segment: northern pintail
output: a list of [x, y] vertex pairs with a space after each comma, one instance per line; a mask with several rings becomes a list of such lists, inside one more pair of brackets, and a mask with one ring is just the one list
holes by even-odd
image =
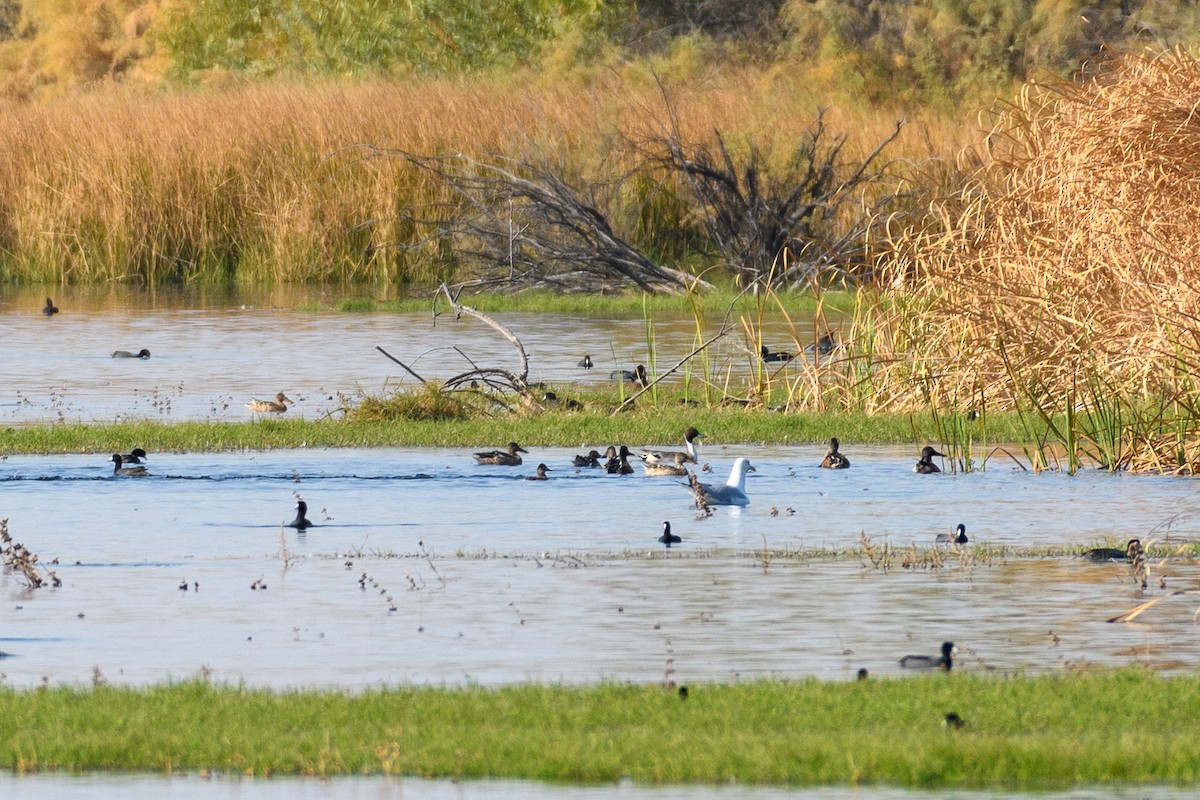
[[643, 450], [638, 456], [647, 463], [654, 463], [659, 461], [674, 462], [677, 457], [681, 458], [683, 463], [698, 463], [698, 444], [696, 440], [705, 436], [694, 427], [688, 427], [684, 432], [683, 437], [685, 452], [673, 451], [665, 451]]
[[844, 469], [850, 466], [849, 460], [839, 452], [839, 442], [837, 438], [831, 438], [828, 452], [819, 466], [823, 468], [838, 469]]
[[517, 466], [523, 463], [519, 453], [529, 453], [516, 442], [510, 442], [505, 449], [475, 453], [474, 457], [478, 464], [510, 466]]
[[647, 476], [684, 476], [689, 473], [685, 465], [685, 453], [671, 453], [669, 459], [659, 459], [652, 462], [643, 455], [641, 456], [643, 469]]

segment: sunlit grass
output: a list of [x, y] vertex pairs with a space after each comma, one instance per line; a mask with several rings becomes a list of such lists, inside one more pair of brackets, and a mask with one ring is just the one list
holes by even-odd
[[[673, 686], [610, 684], [582, 687], [533, 685], [452, 689], [400, 687], [351, 693], [332, 691], [276, 692], [213, 686], [201, 681], [139, 689], [109, 687], [0, 690], [0, 760], [19, 772], [53, 769], [162, 772], [203, 770], [263, 776], [275, 774], [328, 775], [386, 774], [462, 778], [498, 777], [577, 782], [612, 782], [627, 779], [646, 784], [705, 782], [805, 785], [878, 783], [910, 787], [1043, 788], [1114, 782], [1184, 783], [1199, 779], [1194, 709], [1200, 700], [1200, 677], [1165, 678], [1145, 670], [1127, 670], [1005, 678], [957, 674], [833, 683], [815, 680], [753, 682], [730, 685], [692, 684], [684, 701]], [[943, 718], [952, 711], [967, 722], [962, 729], [944, 728]]]

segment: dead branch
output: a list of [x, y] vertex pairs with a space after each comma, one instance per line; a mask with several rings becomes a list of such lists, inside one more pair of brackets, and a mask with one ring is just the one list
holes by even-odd
[[[510, 371], [498, 368], [476, 368], [455, 376], [442, 385], [448, 389], [457, 388], [474, 380], [482, 381], [495, 388], [508, 388], [521, 394], [528, 394], [528, 357], [520, 339], [506, 327], [489, 316], [469, 306], [458, 302], [457, 294], [452, 292], [447, 284], [442, 282], [435, 296], [435, 305], [437, 297], [444, 295], [451, 308], [459, 315], [465, 314], [483, 322], [498, 332], [514, 346], [519, 356], [519, 371], [515, 373]], [[495, 381], [496, 377], [503, 378], [500, 382]]]
[[629, 397], [613, 411], [613, 415], [620, 413], [632, 405], [636, 399], [673, 373], [697, 355], [702, 352], [719, 339], [731, 332], [732, 328], [727, 319], [716, 334], [698, 346], [692, 351], [682, 358], [674, 365]]
[[403, 368], [407, 372], [423, 384], [427, 382], [423, 378], [407, 365], [389, 353], [380, 346], [376, 346], [376, 349], [389, 359]]

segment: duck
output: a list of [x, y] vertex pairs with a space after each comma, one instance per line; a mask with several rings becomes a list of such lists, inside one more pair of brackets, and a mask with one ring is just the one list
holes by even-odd
[[943, 728], [962, 729], [967, 725], [966, 721], [956, 712], [949, 712], [944, 716], [943, 723]]
[[47, 296], [42, 312], [45, 316], [51, 316], [59, 312], [59, 308], [54, 305], [51, 298]]
[[946, 641], [941, 645], [941, 657], [918, 655], [907, 655], [900, 659], [899, 663], [902, 668], [913, 669], [940, 669], [946, 671], [950, 671], [952, 667], [952, 655], [957, 651], [953, 642]]
[[932, 474], [942, 472], [932, 460], [934, 456], [946, 457], [931, 446], [926, 446], [921, 450], [921, 455], [919, 460], [912, 470], [919, 474]]
[[678, 457], [684, 463], [698, 463], [698, 444], [696, 440], [705, 436], [694, 427], [688, 427], [684, 432], [683, 437], [685, 452], [673, 451], [660, 451], [644, 450], [638, 455], [644, 462], [653, 463], [660, 461], [676, 461]]
[[287, 404], [294, 404], [294, 402], [285, 396], [284, 392], [278, 392], [273, 400], [265, 400], [254, 399], [249, 403], [245, 404], [245, 407], [253, 412], [274, 413], [283, 413], [287, 411]]
[[524, 479], [531, 481], [543, 481], [548, 480], [547, 472], [552, 470], [550, 470], [545, 463], [538, 463], [536, 470], [536, 474], [532, 476], [528, 476]]
[[677, 544], [682, 542], [681, 537], [672, 533], [671, 530], [671, 525], [669, 521], [664, 521], [664, 526], [662, 535], [658, 539], [659, 542], [664, 544], [668, 550], [672, 544]]
[[634, 471], [633, 467], [628, 463], [628, 459], [631, 454], [627, 446], [621, 445], [614, 455], [605, 462], [604, 468], [608, 474], [632, 474]]
[[709, 505], [728, 505], [745, 506], [749, 505], [749, 499], [745, 491], [745, 482], [747, 473], [757, 471], [747, 458], [742, 457], [735, 459], [729, 478], [724, 485], [716, 486], [704, 483], [697, 483], [700, 492], [702, 492], [705, 500]]
[[1142, 547], [1139, 539], [1134, 538], [1129, 540], [1125, 549], [1111, 548], [1094, 548], [1086, 551], [1084, 555], [1088, 560], [1096, 562], [1121, 561], [1131, 561], [1134, 557], [1142, 552]]
[[122, 467], [123, 457], [121, 454], [113, 454], [112, 459], [114, 465], [113, 474], [118, 476], [143, 477], [150, 475], [145, 466]]
[[297, 512], [294, 520], [286, 525], [288, 527], [303, 530], [314, 526], [314, 523], [307, 519], [306, 514], [307, 510], [307, 506], [306, 502], [302, 500], [298, 500], [296, 507]]
[[830, 439], [829, 451], [819, 466], [822, 468], [837, 469], [842, 469], [849, 468], [850, 464], [849, 460], [839, 452], [839, 442], [836, 437]]
[[837, 340], [835, 334], [828, 332], [818, 337], [813, 344], [807, 346], [805, 349], [806, 354], [811, 355], [828, 355], [842, 348], [842, 346]]
[[478, 464], [485, 465], [518, 466], [523, 463], [519, 453], [529, 453], [516, 442], [511, 442], [502, 450], [475, 453], [474, 457]]
[[586, 354], [577, 364], [577, 366], [582, 368], [588, 370], [592, 369], [594, 365], [590, 354]]
[[151, 353], [149, 349], [144, 348], [136, 353], [131, 352], [131, 351], [119, 350], [113, 352], [111, 358], [130, 358], [147, 359], [151, 357]]
[[140, 464], [142, 459], [147, 458], [147, 452], [141, 448], [133, 448], [129, 454], [123, 454], [121, 457], [124, 464]]
[[576, 467], [584, 467], [597, 468], [602, 465], [600, 461], [601, 455], [598, 451], [593, 449], [589, 451], [587, 455], [575, 455], [571, 464]]
[[644, 473], [648, 476], [684, 476], [689, 473], [685, 465], [685, 454], [681, 453], [663, 454], [670, 455], [671, 459], [661, 459], [652, 461], [641, 455]]
[[630, 383], [639, 388], [646, 388], [649, 384], [649, 380], [647, 371], [644, 365], [639, 364], [632, 371], [628, 370], [615, 370], [610, 373], [610, 379], [615, 380], [619, 380]]
[[956, 528], [954, 533], [942, 533], [937, 535], [935, 539], [935, 544], [954, 544], [959, 545], [968, 543], [968, 537], [967, 537], [964, 524], [959, 523]]
[[767, 345], [762, 345], [760, 349], [761, 355], [761, 360], [765, 363], [787, 363], [794, 359], [796, 355], [783, 351], [771, 351]]

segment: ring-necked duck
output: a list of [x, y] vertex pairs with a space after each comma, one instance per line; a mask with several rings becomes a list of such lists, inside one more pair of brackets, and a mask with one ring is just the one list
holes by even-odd
[[144, 348], [136, 353], [131, 352], [131, 351], [119, 350], [113, 352], [111, 358], [130, 358], [147, 359], [151, 357], [151, 353], [149, 349]]
[[933, 457], [946, 457], [931, 446], [926, 446], [921, 450], [921, 455], [919, 460], [912, 470], [919, 474], [932, 474], [941, 472], [937, 465], [933, 463]]
[[305, 501], [299, 500], [296, 507], [297, 511], [295, 519], [286, 526], [301, 530], [316, 526], [306, 517], [307, 505]]
[[907, 655], [899, 661], [902, 668], [915, 669], [940, 669], [948, 672], [952, 667], [952, 656], [956, 651], [955, 643], [947, 641], [942, 644], [940, 657], [936, 657], [921, 655]]
[[287, 411], [287, 404], [294, 404], [294, 402], [288, 398], [280, 391], [273, 400], [263, 400], [255, 399], [245, 405], [246, 408], [254, 412], [273, 413], [283, 413]]
[[830, 442], [829, 451], [819, 466], [823, 468], [838, 469], [848, 468], [850, 464], [849, 460], [839, 452], [839, 442], [837, 438], [831, 438]]
[[498, 450], [475, 453], [474, 457], [478, 464], [510, 466], [517, 466], [523, 463], [519, 453], [529, 453], [516, 442], [511, 442], [502, 450]]
[[940, 544], [957, 544], [959, 545], [968, 543], [968, 538], [965, 531], [965, 524], [959, 523], [956, 528], [954, 533], [942, 533], [937, 535], [935, 539], [935, 543]]
[[749, 500], [745, 490], [745, 482], [747, 473], [757, 471], [747, 458], [737, 458], [734, 462], [729, 478], [725, 484], [719, 486], [703, 483], [697, 484], [706, 501], [710, 505], [728, 505], [745, 506], [749, 504]]
[[659, 542], [664, 544], [668, 550], [672, 544], [677, 544], [682, 542], [681, 537], [672, 533], [671, 530], [671, 526], [669, 521], [664, 521], [664, 527], [662, 535], [658, 539]]
[[148, 470], [144, 466], [122, 467], [123, 457], [121, 454], [113, 454], [112, 459], [114, 465], [113, 474], [121, 476], [140, 477], [149, 476]]
[[654, 463], [659, 461], [674, 462], [681, 458], [683, 463], [698, 463], [698, 444], [697, 439], [705, 437], [695, 427], [689, 427], [684, 431], [683, 438], [686, 452], [672, 451], [660, 451], [644, 450], [638, 455], [642, 460], [649, 463]]

